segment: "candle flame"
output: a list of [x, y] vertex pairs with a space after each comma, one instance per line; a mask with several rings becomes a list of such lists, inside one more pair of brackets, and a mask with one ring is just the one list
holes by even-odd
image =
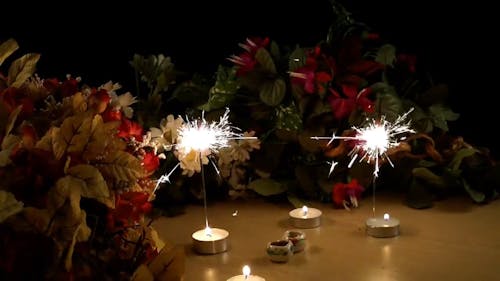
[[209, 237], [213, 236], [212, 235], [212, 230], [211, 228], [207, 226], [204, 231], [205, 231], [205, 235]]
[[247, 265], [245, 265], [242, 270], [243, 272], [244, 277], [246, 280], [249, 276], [251, 271], [249, 266]]
[[307, 206], [303, 206], [302, 209], [303, 216], [307, 216], [308, 214], [308, 207]]
[[387, 213], [386, 212], [383, 216], [383, 219], [387, 221], [388, 220], [390, 219], [390, 215]]

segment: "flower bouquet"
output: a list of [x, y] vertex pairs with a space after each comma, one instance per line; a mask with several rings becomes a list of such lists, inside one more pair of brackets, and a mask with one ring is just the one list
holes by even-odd
[[[76, 279], [123, 280], [180, 280], [184, 270], [184, 254], [182, 250], [161, 240], [151, 224], [152, 218], [146, 215], [151, 213], [156, 180], [151, 177], [158, 167], [160, 162], [154, 147], [144, 140], [142, 127], [132, 119], [133, 112], [131, 105], [137, 101], [130, 93], [118, 94], [120, 86], [110, 82], [98, 87], [82, 86], [80, 79], [69, 76], [63, 82], [56, 79], [43, 79], [33, 74], [40, 56], [36, 54], [26, 54], [12, 62], [5, 76], [0, 74], [0, 173], [3, 178], [0, 189], [0, 280], [72, 280]], [[0, 66], [18, 47], [16, 41], [11, 39], [0, 44]]]
[[[369, 120], [386, 120], [391, 122], [412, 109], [408, 117], [415, 132], [386, 153], [394, 166], [381, 164], [378, 182], [380, 187], [397, 189], [406, 192], [408, 205], [417, 208], [429, 208], [434, 200], [465, 191], [477, 204], [496, 198], [500, 184], [498, 167], [486, 149], [473, 146], [460, 137], [450, 133], [448, 123], [460, 117], [447, 105], [448, 87], [441, 83], [436, 84], [422, 68], [414, 55], [400, 52], [396, 47], [386, 42], [366, 25], [356, 21], [348, 11], [336, 1], [331, 1], [334, 19], [325, 40], [312, 47], [293, 47], [281, 46], [267, 38], [249, 38], [239, 45], [242, 50], [228, 58], [233, 66], [219, 66], [213, 86], [190, 81], [189, 89], [197, 88], [208, 95], [208, 101], [196, 107], [211, 112], [230, 106], [235, 115], [236, 123], [255, 130], [261, 141], [261, 149], [255, 153], [249, 165], [247, 189], [265, 196], [286, 196], [293, 203], [301, 206], [300, 200], [321, 200], [339, 207], [355, 207], [361, 195], [373, 182], [373, 163], [360, 162], [348, 169], [349, 153], [356, 144], [348, 140], [316, 140], [314, 136], [353, 136], [355, 127], [362, 127]], [[339, 163], [333, 172], [329, 173], [332, 160]], [[188, 93], [186, 89], [179, 85], [178, 92]]]

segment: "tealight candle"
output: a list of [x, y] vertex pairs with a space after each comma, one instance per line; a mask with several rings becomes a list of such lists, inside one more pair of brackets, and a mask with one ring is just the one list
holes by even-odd
[[398, 219], [391, 217], [387, 212], [381, 217], [369, 218], [366, 222], [366, 233], [372, 237], [381, 238], [385, 238], [394, 237], [399, 235], [399, 228], [400, 222]]
[[227, 279], [227, 281], [265, 281], [265, 279], [259, 276], [254, 275], [250, 275], [250, 267], [247, 265], [246, 264], [243, 268], [243, 275], [239, 275], [231, 277], [232, 278]]
[[301, 207], [303, 208], [298, 208], [293, 210], [289, 212], [289, 216], [291, 224], [295, 227], [300, 228], [314, 228], [320, 226], [321, 222], [321, 218], [322, 212], [318, 209], [313, 208], [309, 208], [306, 206]]
[[207, 226], [206, 228], [198, 231], [192, 234], [193, 246], [195, 251], [201, 254], [215, 254], [227, 251], [228, 247], [228, 242], [229, 232], [223, 229], [217, 228], [211, 228]]

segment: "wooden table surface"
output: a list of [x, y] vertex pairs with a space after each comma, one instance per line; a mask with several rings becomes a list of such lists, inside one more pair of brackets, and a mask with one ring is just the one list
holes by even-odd
[[[422, 280], [480, 281], [500, 280], [500, 200], [484, 205], [476, 205], [464, 197], [452, 198], [437, 202], [432, 209], [416, 210], [405, 206], [397, 196], [377, 195], [377, 215], [387, 212], [401, 220], [401, 235], [395, 238], [373, 238], [365, 234], [365, 220], [371, 216], [371, 198], [363, 199], [359, 208], [349, 211], [334, 208], [330, 205], [314, 204], [310, 205], [323, 211], [322, 225], [314, 229], [303, 229], [307, 237], [306, 250], [291, 257], [289, 263], [279, 264], [271, 262], [266, 253], [267, 242], [281, 238], [286, 230], [294, 228], [288, 223], [288, 212], [293, 208], [289, 205], [272, 203], [257, 199], [219, 202], [209, 205], [208, 209], [210, 226], [229, 230], [231, 247], [227, 252], [214, 255], [199, 255], [192, 251], [190, 234], [204, 227], [203, 206], [189, 206], [185, 214], [170, 218], [163, 217], [153, 223], [162, 238], [185, 247], [187, 259], [185, 281], [224, 281], [235, 275], [240, 275], [243, 265], [250, 265], [253, 274], [263, 277], [268, 281], [336, 280], [399, 281]], [[232, 216], [236, 210], [238, 215]]]

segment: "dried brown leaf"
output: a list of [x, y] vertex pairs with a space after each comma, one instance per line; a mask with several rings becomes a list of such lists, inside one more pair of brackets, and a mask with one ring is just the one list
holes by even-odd
[[67, 170], [67, 174], [71, 176], [84, 182], [84, 185], [80, 185], [81, 189], [81, 196], [94, 199], [110, 207], [112, 207], [110, 203], [110, 196], [107, 184], [99, 170], [95, 166], [82, 164], [71, 167]]
[[23, 56], [14, 61], [11, 65], [8, 72], [8, 77], [7, 84], [12, 87], [16, 87], [19, 88], [28, 78], [32, 76], [36, 68], [36, 64], [40, 58], [40, 54], [31, 53]]
[[8, 118], [7, 123], [5, 135], [9, 135], [15, 124], [17, 117], [21, 111], [22, 109], [22, 105], [19, 105], [10, 113]]
[[101, 162], [96, 165], [101, 172], [104, 177], [109, 180], [114, 184], [118, 183], [123, 182], [129, 183], [129, 186], [133, 185], [139, 178], [143, 177], [145, 173], [140, 160], [129, 153], [124, 151], [110, 151]]
[[11, 38], [4, 42], [0, 45], [0, 66], [2, 65], [5, 60], [6, 59], [19, 48], [19, 46], [17, 42], [13, 39]]
[[88, 161], [96, 160], [99, 156], [103, 156], [107, 148], [111, 146], [114, 149], [119, 149], [123, 150], [124, 148], [113, 147], [113, 141], [118, 138], [115, 137], [116, 131], [119, 125], [119, 122], [110, 122], [104, 123], [100, 115], [95, 115], [92, 121], [90, 137], [86, 146], [82, 154], [83, 158]]
[[61, 126], [60, 130], [53, 131], [53, 149], [56, 159], [61, 159], [64, 154], [73, 152], [80, 153], [84, 150], [88, 143], [91, 134], [91, 130], [93, 118], [90, 116], [85, 114], [81, 114], [83, 115], [72, 116], [65, 119]]

